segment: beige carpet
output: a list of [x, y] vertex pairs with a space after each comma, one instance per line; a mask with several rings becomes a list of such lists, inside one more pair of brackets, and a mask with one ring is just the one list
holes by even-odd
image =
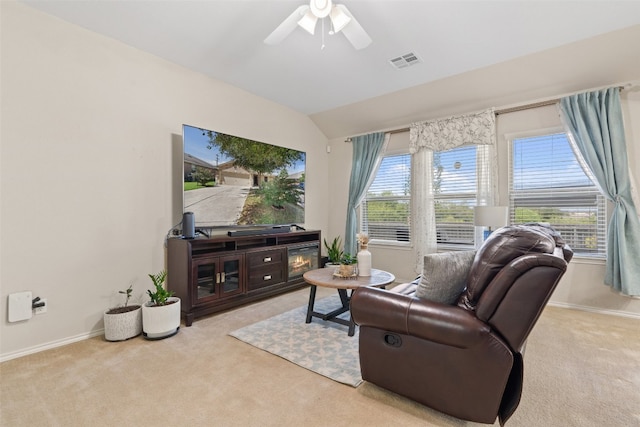
[[[336, 382], [228, 336], [229, 332], [305, 304], [308, 297], [308, 288], [238, 309], [195, 321], [192, 327], [183, 327], [178, 335], [166, 340], [152, 342], [139, 338], [120, 343], [107, 342], [99, 337], [0, 364], [0, 426], [397, 426], [479, 426], [443, 415], [366, 383], [356, 388]], [[588, 427], [640, 425], [640, 320], [548, 307], [530, 338], [525, 359], [525, 387], [521, 405], [507, 425], [515, 427], [572, 426]], [[319, 289], [319, 297], [330, 295], [330, 290]]]

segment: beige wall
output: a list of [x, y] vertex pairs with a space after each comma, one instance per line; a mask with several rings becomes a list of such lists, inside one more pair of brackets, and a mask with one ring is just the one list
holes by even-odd
[[[1, 2], [2, 95], [1, 100], [1, 233], [0, 272], [1, 284], [0, 357], [6, 358], [86, 337], [102, 330], [102, 311], [122, 301], [116, 292], [133, 283], [135, 298], [145, 302], [144, 293], [151, 283], [146, 274], [160, 270], [165, 266], [164, 235], [181, 217], [182, 124], [184, 123], [307, 151], [307, 229], [326, 229], [327, 167], [326, 139], [308, 117], [137, 50], [16, 3]], [[7, 323], [7, 294], [28, 290], [49, 301], [48, 312], [23, 322]]]

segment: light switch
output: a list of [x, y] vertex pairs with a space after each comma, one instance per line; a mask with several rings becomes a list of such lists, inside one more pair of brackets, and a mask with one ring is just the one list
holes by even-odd
[[15, 322], [29, 319], [33, 316], [32, 307], [32, 291], [27, 291], [9, 294], [8, 298], [8, 322]]

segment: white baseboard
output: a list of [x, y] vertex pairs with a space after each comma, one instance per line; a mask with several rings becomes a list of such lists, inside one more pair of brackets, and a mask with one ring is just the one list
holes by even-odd
[[625, 311], [605, 309], [591, 307], [587, 306], [583, 306], [574, 304], [550, 301], [548, 304], [549, 306], [553, 306], [561, 308], [565, 308], [578, 310], [596, 313], [631, 318], [640, 320], [640, 314]]
[[98, 336], [100, 335], [104, 335], [104, 329], [100, 329], [89, 333], [81, 334], [63, 339], [35, 346], [15, 352], [0, 354], [0, 363], [24, 356], [59, 347]]

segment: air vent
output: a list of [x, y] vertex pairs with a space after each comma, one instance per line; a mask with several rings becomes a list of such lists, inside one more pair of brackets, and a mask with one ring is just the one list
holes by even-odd
[[389, 61], [394, 68], [401, 69], [418, 64], [422, 62], [415, 53], [410, 53], [394, 58]]

